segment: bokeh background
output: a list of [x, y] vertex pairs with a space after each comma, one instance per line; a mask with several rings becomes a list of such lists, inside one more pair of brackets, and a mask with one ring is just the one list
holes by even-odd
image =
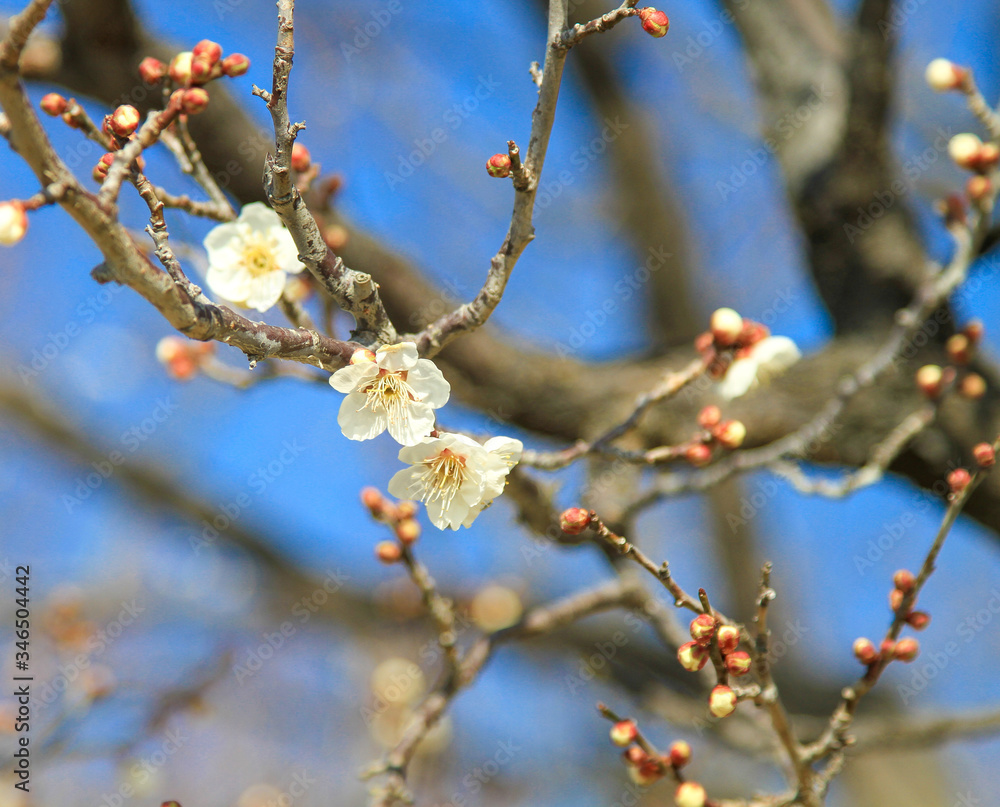
[[[36, 694], [32, 793], [25, 799], [3, 782], [0, 805], [145, 805], [176, 797], [186, 807], [363, 804], [366, 790], [356, 773], [378, 755], [422, 683], [405, 662], [421, 664], [433, 683], [432, 634], [401, 571], [377, 564], [371, 549], [383, 536], [356, 496], [363, 485], [384, 486], [397, 466], [397, 447], [387, 436], [362, 445], [343, 439], [335, 419], [341, 397], [324, 384], [278, 379], [240, 391], [203, 378], [184, 384], [168, 379], [153, 354], [167, 324], [133, 292], [98, 286], [89, 276], [99, 253], [59, 209], [36, 213], [24, 242], [0, 254], [0, 383], [12, 391], [0, 411], [0, 556], [4, 569], [31, 563]], [[535, 92], [527, 66], [543, 56], [544, 14], [533, 2], [413, 4], [403, 1], [300, 3], [290, 108], [316, 161], [345, 179], [337, 208], [413, 260], [455, 298], [474, 294], [507, 227], [511, 187], [487, 178], [482, 164], [510, 138], [526, 143]], [[599, 38], [629, 96], [642, 106], [660, 141], [644, 159], [679, 195], [693, 251], [700, 318], [723, 303], [767, 322], [810, 352], [831, 336], [787, 210], [777, 160], [767, 154], [749, 174], [740, 166], [760, 147], [761, 124], [737, 34], [714, 2], [670, 6], [671, 33], [656, 41], [628, 23]], [[653, 713], [654, 699], [609, 683], [617, 658], [595, 670], [587, 660], [599, 642], [621, 629], [634, 647], [652, 646], [652, 635], [630, 629], [620, 613], [584, 622], [591, 643], [551, 640], [504, 648], [455, 707], [413, 770], [420, 805], [628, 805], [634, 792], [593, 704], [599, 699], [640, 719], [655, 742], [687, 737], [694, 747], [693, 773], [720, 796], [778, 787], [775, 773]], [[939, 500], [895, 478], [838, 502], [804, 497], [763, 473], [743, 480], [745, 496], [759, 495], [752, 519], [760, 555], [774, 560], [779, 632], [789, 631], [787, 663], [833, 694], [857, 675], [850, 642], [884, 630], [891, 573], [920, 563], [943, 511]], [[574, 344], [577, 355], [595, 360], [645, 352], [656, 318], [642, 289], [628, 297], [613, 290], [645, 260], [624, 237], [611, 200], [605, 144], [630, 132], [597, 116], [570, 57], [536, 213], [536, 239], [524, 253], [494, 320], [523, 342]], [[1000, 654], [1000, 546], [996, 534], [961, 518], [920, 601], [935, 621], [921, 637], [924, 660], [954, 641], [961, 651], [943, 665], [895, 665], [884, 678], [882, 706], [918, 715], [998, 707], [996, 661]], [[604, 557], [591, 550], [541, 546], [514, 522], [512, 507], [501, 499], [468, 530], [444, 533], [427, 526], [418, 553], [447, 593], [480, 614], [548, 600], [609, 577]], [[911, 2], [900, 6], [896, 146], [901, 164], [931, 149], [940, 129], [953, 133], [974, 127], [959, 97], [934, 95], [922, 82], [923, 66], [940, 54], [972, 66], [988, 99], [1000, 93], [995, 51], [1000, 13], [994, 2]], [[262, 126], [268, 122], [250, 84], [269, 85], [275, 6], [264, 0], [140, 2], [136, 6], [151, 31], [186, 48], [206, 36], [251, 57], [251, 72], [230, 84]], [[717, 538], [703, 500], [686, 496], [645, 513], [637, 537], [689, 589], [705, 586], [723, 609], [734, 607], [714, 555]], [[1000, 762], [1000, 741], [978, 738], [900, 761], [926, 783], [922, 804], [1000, 805], [992, 772]], [[932, 210], [933, 199], [961, 186], [962, 175], [938, 149], [900, 200], [919, 214], [930, 253], [944, 259], [951, 248]], [[995, 354], [1000, 293], [995, 266], [975, 268], [976, 292], [956, 294], [956, 309], [987, 323], [986, 350]], [[199, 244], [210, 225], [177, 214], [167, 219], [194, 275], [205, 269]], [[100, 155], [66, 127], [48, 122], [57, 150], [86, 176]], [[8, 151], [0, 161], [0, 197], [25, 197], [37, 190], [25, 167]], [[833, 789], [831, 805], [859, 804], [874, 762], [856, 765]], [[12, 673], [13, 578], [1, 586], [3, 675]], [[448, 424], [494, 434], [499, 425], [453, 401], [445, 411]], [[209, 516], [239, 511], [218, 538], [177, 502], [205, 502]], [[160, 149], [148, 156], [150, 174], [169, 188], [189, 187]], [[92, 463], [118, 450], [127, 465], [94, 484]], [[611, 296], [619, 308], [578, 340], [582, 321]], [[576, 504], [581, 472], [559, 473], [561, 505]], [[409, 155], [440, 126], [448, 137], [419, 163]], [[643, 805], [669, 802], [669, 785], [641, 795]], [[267, 651], [285, 621], [294, 627], [273, 653]], [[141, 207], [132, 205], [124, 218], [141, 231]], [[720, 189], [737, 171], [746, 180], [733, 193]], [[544, 447], [535, 437], [504, 427], [531, 446]], [[372, 687], [394, 703], [379, 710]], [[21, 4], [0, 1], [0, 13], [14, 13]], [[400, 673], [409, 687], [384, 689]], [[667, 688], [672, 676], [646, 669]], [[241, 353], [221, 356], [242, 369]], [[8, 403], [33, 400], [30, 412]]]

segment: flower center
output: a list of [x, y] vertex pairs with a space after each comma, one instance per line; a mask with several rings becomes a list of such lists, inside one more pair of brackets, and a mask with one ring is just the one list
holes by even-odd
[[400, 423], [406, 418], [406, 408], [416, 397], [412, 389], [405, 379], [405, 371], [398, 373], [380, 370], [378, 378], [364, 390], [367, 396], [366, 402], [364, 407], [376, 411], [380, 408], [385, 410], [388, 420], [393, 423]]
[[454, 453], [449, 449], [444, 449], [440, 453], [421, 462], [425, 469], [421, 479], [423, 490], [419, 500], [425, 504], [435, 500], [441, 500], [444, 508], [448, 509], [467, 476], [466, 459]]
[[277, 265], [271, 244], [266, 237], [258, 233], [251, 233], [246, 238], [242, 246], [242, 263], [254, 278], [260, 277], [274, 271]]

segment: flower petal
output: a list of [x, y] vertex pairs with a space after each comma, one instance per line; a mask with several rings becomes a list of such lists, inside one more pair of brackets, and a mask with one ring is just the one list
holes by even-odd
[[264, 233], [269, 229], [276, 226], [282, 226], [280, 218], [274, 210], [262, 202], [254, 202], [243, 206], [238, 218], [238, 223], [247, 225], [253, 230]]
[[523, 443], [519, 440], [512, 438], [501, 436], [488, 439], [484, 445], [484, 447], [487, 451], [498, 455], [511, 467], [519, 462], [523, 451]]
[[262, 312], [266, 311], [275, 305], [280, 298], [285, 285], [286, 275], [280, 269], [254, 278], [251, 287], [250, 292], [246, 299], [246, 306]]
[[718, 385], [718, 394], [727, 401], [740, 397], [757, 384], [757, 376], [758, 363], [753, 356], [734, 360]]
[[450, 396], [450, 385], [433, 362], [426, 359], [418, 359], [415, 364], [407, 373], [407, 381], [419, 399], [433, 408], [440, 408], [446, 404]]
[[442, 448], [447, 447], [439, 438], [433, 438], [424, 440], [416, 444], [404, 447], [399, 451], [398, 460], [412, 464], [417, 464], [439, 453]]
[[241, 266], [223, 266], [217, 267], [212, 265], [206, 274], [206, 282], [213, 293], [222, 298], [242, 305], [252, 290], [253, 279], [249, 272]]
[[394, 345], [384, 345], [376, 350], [376, 359], [380, 368], [392, 371], [408, 370], [415, 366], [419, 358], [415, 343], [411, 342], [404, 342]]
[[400, 420], [389, 420], [388, 425], [388, 430], [393, 439], [405, 446], [411, 446], [420, 442], [430, 434], [434, 427], [435, 417], [431, 408], [427, 404], [417, 401], [412, 401], [405, 409], [405, 416]]
[[387, 487], [389, 494], [401, 499], [418, 499], [423, 491], [421, 480], [424, 472], [424, 468], [416, 467], [409, 467], [399, 470], [390, 480]]
[[276, 263], [283, 271], [295, 274], [301, 272], [304, 268], [298, 257], [298, 251], [291, 233], [282, 226], [269, 229], [268, 237], [273, 246], [273, 253]]
[[206, 235], [203, 244], [211, 259], [213, 251], [231, 248], [230, 243], [242, 240], [240, 228], [236, 222], [226, 222], [215, 227]]
[[426, 510], [429, 518], [434, 525], [440, 529], [456, 529], [461, 526], [471, 508], [457, 496], [446, 510], [440, 498], [426, 503]]
[[385, 431], [387, 425], [384, 412], [374, 412], [370, 409], [364, 408], [368, 397], [360, 393], [352, 393], [345, 396], [340, 408], [338, 416], [338, 422], [344, 435], [350, 439], [361, 441], [371, 439]]
[[331, 386], [338, 391], [344, 393], [354, 392], [371, 380], [378, 376], [378, 366], [372, 362], [364, 362], [362, 363], [348, 365], [334, 372], [330, 379]]
[[801, 353], [792, 339], [782, 336], [772, 336], [763, 340], [753, 348], [753, 358], [759, 362], [758, 376], [762, 381], [784, 371], [797, 362], [801, 357]]

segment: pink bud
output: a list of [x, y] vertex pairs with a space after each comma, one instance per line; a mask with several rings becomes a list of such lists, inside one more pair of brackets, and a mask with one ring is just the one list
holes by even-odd
[[308, 170], [311, 166], [311, 155], [308, 148], [297, 142], [293, 144], [290, 160], [292, 169], [298, 173], [302, 173]]
[[376, 556], [378, 560], [385, 564], [392, 564], [398, 562], [402, 557], [402, 550], [399, 544], [393, 541], [382, 541], [377, 544], [375, 550]]
[[724, 718], [731, 714], [736, 709], [737, 701], [737, 697], [734, 691], [729, 687], [725, 685], [717, 685], [711, 692], [709, 698], [709, 709], [712, 715], [719, 718]]
[[616, 745], [623, 747], [630, 745], [635, 739], [638, 734], [636, 724], [631, 720], [625, 720], [617, 722], [613, 725], [610, 731], [610, 737], [612, 742]]
[[717, 636], [717, 643], [720, 650], [723, 655], [728, 655], [736, 650], [740, 641], [740, 632], [737, 627], [729, 625], [723, 625], [718, 629]]
[[752, 664], [750, 655], [746, 652], [742, 651], [736, 651], [725, 656], [725, 665], [730, 674], [737, 676], [741, 676], [747, 674], [750, 670]]
[[694, 640], [704, 647], [709, 645], [717, 627], [717, 620], [709, 614], [700, 614], [691, 621], [689, 628], [690, 634]]
[[244, 54], [236, 53], [228, 56], [223, 59], [221, 63], [222, 72], [227, 76], [232, 77], [242, 76], [248, 71], [250, 64], [250, 60]]
[[989, 177], [977, 175], [969, 178], [966, 183], [966, 193], [970, 200], [977, 203], [981, 203], [992, 197], [993, 192], [992, 183]]
[[983, 397], [986, 391], [987, 387], [985, 379], [979, 374], [969, 372], [959, 381], [958, 390], [959, 394], [963, 397], [972, 400], [977, 400]]
[[904, 593], [908, 593], [913, 587], [915, 583], [915, 577], [909, 570], [901, 569], [895, 572], [892, 579], [894, 587]]
[[976, 445], [972, 452], [977, 464], [982, 468], [988, 468], [993, 466], [995, 462], [995, 452], [991, 444], [985, 442]]
[[207, 91], [199, 87], [184, 90], [181, 105], [182, 110], [185, 114], [192, 115], [201, 113], [207, 106], [209, 102], [209, 95]]
[[641, 21], [643, 30], [652, 36], [657, 38], [662, 37], [666, 34], [669, 28], [669, 20], [667, 16], [664, 12], [651, 7], [647, 7], [639, 10], [639, 16]]
[[681, 768], [689, 762], [692, 755], [692, 751], [690, 745], [686, 741], [678, 740], [671, 744], [668, 751], [668, 756], [670, 764], [676, 768]]
[[894, 658], [904, 662], [912, 662], [917, 656], [919, 652], [919, 643], [916, 639], [910, 638], [899, 639], [894, 648], [893, 657]]
[[743, 444], [746, 434], [746, 427], [741, 421], [735, 420], [721, 422], [713, 431], [713, 435], [716, 439], [724, 448], [732, 450], [738, 448]]
[[418, 522], [410, 518], [406, 518], [399, 521], [395, 526], [395, 534], [399, 541], [404, 545], [409, 546], [416, 542], [421, 533], [421, 528]]
[[171, 61], [168, 72], [171, 79], [174, 83], [180, 86], [187, 86], [191, 83], [192, 77], [192, 64], [193, 54], [189, 51], [177, 54]]
[[928, 625], [931, 618], [928, 613], [920, 611], [914, 611], [907, 615], [906, 620], [907, 623], [916, 630], [924, 630]]
[[355, 365], [368, 362], [375, 362], [377, 359], [376, 354], [370, 350], [362, 348], [353, 353], [350, 360], [350, 364]]
[[719, 424], [721, 420], [721, 411], [719, 407], [714, 405], [710, 405], [704, 407], [700, 412], [698, 416], [699, 425], [703, 428], [710, 429]]
[[41, 109], [50, 115], [54, 117], [65, 113], [68, 107], [68, 100], [59, 93], [48, 93], [41, 99], [40, 104]]
[[686, 448], [684, 452], [684, 457], [688, 462], [697, 467], [702, 467], [706, 465], [711, 461], [712, 453], [710, 447], [701, 443], [697, 443]]
[[878, 651], [871, 640], [864, 638], [858, 638], [853, 645], [853, 651], [855, 656], [862, 664], [869, 665], [876, 661], [879, 655]]
[[924, 365], [917, 372], [915, 378], [916, 383], [921, 392], [927, 397], [932, 399], [936, 398], [941, 394], [943, 386], [943, 370], [937, 365]]
[[490, 157], [486, 164], [487, 170], [490, 176], [496, 178], [504, 178], [510, 176], [511, 166], [511, 162], [510, 157], [506, 154], [498, 153]]
[[964, 491], [971, 481], [971, 476], [967, 470], [963, 468], [957, 468], [949, 473], [947, 477], [947, 482], [952, 493], [956, 495]]
[[681, 645], [678, 649], [678, 659], [682, 667], [687, 670], [692, 672], [696, 672], [703, 668], [709, 659], [710, 655], [710, 649], [693, 641]]
[[28, 221], [24, 204], [18, 201], [0, 202], [0, 245], [11, 246], [22, 240], [28, 227]]
[[377, 488], [371, 487], [366, 487], [361, 492], [360, 496], [362, 504], [368, 509], [372, 516], [377, 518], [383, 515], [386, 502], [382, 494]]
[[207, 59], [212, 64], [218, 62], [222, 54], [222, 47], [218, 43], [205, 39], [199, 42], [193, 47], [192, 52], [193, 56]]
[[962, 332], [969, 340], [973, 345], [977, 345], [982, 339], [984, 331], [984, 327], [982, 321], [978, 319], [973, 319], [968, 322], [962, 330]]
[[890, 607], [892, 611], [897, 611], [902, 604], [905, 596], [904, 592], [897, 588], [895, 588], [890, 592], [889, 599]]
[[125, 138], [135, 132], [139, 125], [141, 118], [139, 111], [134, 107], [130, 105], [122, 105], [117, 108], [110, 118], [109, 124], [112, 131], [119, 137]]
[[575, 507], [564, 510], [560, 517], [560, 526], [563, 532], [572, 535], [578, 535], [588, 528], [591, 522], [592, 516], [590, 511], [579, 507]]
[[138, 69], [139, 74], [142, 80], [148, 84], [156, 84], [163, 80], [167, 72], [167, 67], [159, 60], [152, 57], [147, 57], [140, 62]]

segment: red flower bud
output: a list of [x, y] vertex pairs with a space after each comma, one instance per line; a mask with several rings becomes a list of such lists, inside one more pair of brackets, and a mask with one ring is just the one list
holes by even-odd
[[248, 57], [240, 53], [235, 53], [224, 58], [221, 63], [222, 72], [227, 76], [232, 77], [242, 76], [248, 71], [250, 64]]
[[681, 645], [678, 649], [678, 659], [682, 667], [687, 670], [692, 672], [696, 672], [702, 669], [710, 658], [710, 649], [693, 641]]
[[709, 645], [717, 627], [717, 620], [709, 614], [700, 614], [691, 621], [689, 628], [690, 634], [695, 641], [704, 646]]
[[985, 442], [976, 445], [972, 452], [976, 462], [981, 468], [988, 468], [993, 466], [995, 462], [995, 452], [991, 444]]
[[639, 17], [641, 21], [643, 30], [652, 36], [657, 38], [662, 37], [666, 34], [669, 28], [669, 20], [667, 16], [664, 12], [651, 7], [647, 7], [639, 10]]
[[968, 399], [975, 400], [982, 398], [986, 391], [987, 387], [985, 379], [980, 375], [976, 373], [967, 373], [959, 383], [958, 388], [959, 394]]
[[167, 66], [159, 60], [152, 57], [146, 57], [139, 64], [138, 71], [141, 78], [146, 84], [156, 84], [163, 80], [167, 73]]
[[879, 655], [878, 651], [873, 643], [868, 638], [858, 638], [853, 645], [853, 651], [855, 656], [862, 664], [869, 665], [876, 661]]
[[741, 676], [747, 674], [750, 670], [752, 664], [750, 655], [743, 651], [736, 651], [725, 656], [725, 665], [730, 674], [737, 676]]
[[982, 321], [978, 319], [973, 319], [968, 322], [962, 330], [963, 334], [967, 337], [972, 345], [976, 345], [981, 341], [984, 331], [984, 327]]
[[692, 753], [691, 747], [686, 741], [678, 740], [671, 744], [668, 751], [668, 756], [670, 764], [676, 768], [680, 768], [687, 764], [690, 760]]
[[699, 425], [703, 428], [710, 429], [719, 424], [721, 420], [721, 411], [719, 407], [714, 405], [710, 405], [704, 407], [700, 412], [698, 416]]
[[746, 427], [741, 421], [735, 420], [721, 422], [713, 431], [713, 435], [716, 439], [724, 448], [732, 450], [738, 448], [742, 445], [746, 435]]
[[50, 115], [54, 117], [65, 113], [68, 107], [68, 103], [67, 99], [58, 93], [48, 93], [41, 99], [40, 104], [41, 109]]
[[398, 562], [402, 556], [402, 549], [398, 543], [388, 540], [377, 543], [375, 550], [377, 559], [386, 565]]
[[193, 56], [203, 58], [207, 60], [212, 64], [218, 62], [222, 54], [222, 47], [218, 43], [205, 39], [197, 43], [192, 49]]
[[206, 108], [209, 102], [209, 96], [207, 91], [199, 87], [185, 90], [182, 99], [182, 110], [185, 114], [192, 115], [198, 114]]
[[563, 532], [572, 535], [578, 535], [588, 528], [591, 522], [592, 516], [591, 511], [577, 507], [564, 510], [560, 517], [560, 526]]
[[191, 83], [192, 77], [192, 64], [193, 54], [189, 51], [177, 54], [171, 61], [168, 71], [170, 77], [173, 82], [180, 86], [187, 86]]
[[302, 173], [308, 170], [311, 166], [311, 155], [307, 147], [297, 142], [293, 146], [290, 160], [292, 169], [298, 173]]
[[949, 473], [947, 477], [947, 482], [952, 493], [957, 495], [963, 491], [968, 486], [971, 481], [971, 475], [965, 468], [957, 468]]
[[966, 194], [972, 202], [981, 203], [985, 201], [991, 197], [993, 192], [991, 180], [987, 176], [977, 175], [969, 178], [966, 183]]
[[928, 613], [920, 611], [913, 611], [905, 617], [907, 623], [916, 630], [922, 630], [927, 627], [931, 618]]
[[703, 444], [699, 443], [690, 446], [684, 450], [684, 455], [685, 459], [694, 466], [699, 467], [705, 466], [711, 461], [712, 455], [710, 447]]
[[740, 632], [737, 627], [729, 625], [723, 625], [718, 629], [717, 636], [717, 643], [720, 650], [723, 655], [727, 655], [737, 650], [740, 640]]
[[915, 577], [909, 570], [901, 569], [894, 573], [892, 580], [894, 587], [907, 594], [913, 587], [915, 582]]
[[899, 609], [906, 594], [898, 588], [894, 588], [890, 593], [889, 600], [891, 610], [895, 612]]
[[899, 640], [895, 645], [893, 652], [893, 658], [907, 663], [913, 661], [917, 656], [919, 652], [919, 643], [916, 639], [910, 638], [905, 638]]
[[362, 503], [369, 511], [373, 517], [379, 518], [383, 515], [386, 502], [382, 494], [377, 488], [371, 487], [366, 487], [361, 492], [360, 498]]
[[712, 715], [719, 718], [723, 718], [731, 714], [736, 709], [737, 701], [737, 697], [734, 691], [729, 687], [725, 685], [717, 685], [711, 692], [709, 698], [709, 709]]
[[421, 528], [418, 522], [410, 518], [404, 518], [397, 523], [395, 527], [395, 533], [399, 541], [403, 544], [408, 546], [413, 544], [419, 537], [421, 533]]
[[635, 739], [638, 733], [636, 725], [633, 720], [624, 720], [618, 722], [613, 725], [610, 731], [610, 738], [614, 744], [623, 747], [630, 745]]
[[504, 178], [510, 176], [511, 166], [511, 162], [510, 157], [506, 154], [498, 153], [489, 158], [486, 164], [487, 170], [490, 176], [496, 178]]
[[139, 125], [141, 118], [139, 111], [134, 107], [130, 105], [122, 105], [117, 108], [110, 118], [109, 125], [114, 134], [120, 137], [125, 138], [135, 132]]

